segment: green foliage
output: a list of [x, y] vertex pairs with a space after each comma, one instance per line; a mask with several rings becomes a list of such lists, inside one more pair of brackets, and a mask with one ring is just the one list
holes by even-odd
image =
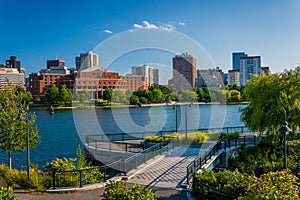
[[[206, 141], [210, 138], [209, 137], [206, 133], [198, 132], [194, 132], [192, 133], [188, 133], [188, 141], [189, 141], [193, 144], [201, 143]], [[181, 140], [183, 140], [184, 139], [185, 141], [185, 135], [182, 135], [178, 138]]]
[[241, 110], [242, 113], [241, 117], [242, 121], [246, 124], [246, 126], [253, 130], [265, 131], [265, 129], [272, 130], [278, 130], [281, 124], [284, 119], [284, 111], [286, 111], [287, 115], [286, 121], [288, 121], [290, 126], [294, 131], [300, 123], [299, 113], [300, 111], [300, 66], [294, 70], [286, 71], [279, 74], [264, 74], [264, 73], [260, 76], [254, 76], [251, 80], [247, 82], [244, 92], [249, 100], [249, 105]]
[[130, 98], [130, 104], [133, 105], [139, 105], [140, 103], [139, 97], [135, 95], [132, 95]]
[[55, 84], [52, 84], [48, 90], [46, 92], [44, 96], [45, 97], [45, 101], [47, 101], [49, 103], [53, 104], [57, 102], [58, 102], [59, 92], [59, 90]]
[[152, 136], [148, 136], [143, 140], [146, 142], [161, 143], [159, 142], [169, 141], [177, 137], [178, 137], [179, 134], [178, 133], [175, 133], [171, 134], [166, 134], [162, 136], [155, 136], [157, 135]]
[[[30, 148], [33, 148], [37, 146], [39, 142], [39, 138], [38, 131], [36, 124], [36, 114], [28, 112], [28, 106], [30, 95], [23, 90], [16, 86], [13, 86], [10, 82], [9, 84], [0, 90], [0, 148], [4, 151], [9, 153], [9, 165], [12, 164], [10, 163], [12, 152], [17, 151], [23, 151], [26, 149], [27, 127], [29, 131]], [[19, 117], [20, 111], [23, 119]]]
[[62, 85], [60, 91], [59, 89], [58, 99], [60, 103], [70, 103], [72, 100], [72, 94], [71, 90], [70, 90], [65, 86], [67, 85]]
[[47, 170], [50, 171], [61, 171], [74, 170], [76, 169], [75, 164], [76, 158], [68, 158], [70, 159], [65, 158], [61, 159], [57, 158], [56, 159], [51, 161], [50, 163], [45, 163], [47, 164], [43, 167]]
[[[280, 171], [283, 167], [283, 144], [281, 144], [279, 138], [275, 138], [270, 136], [271, 138], [267, 137], [256, 147], [251, 150], [243, 151], [240, 154], [237, 160], [230, 160], [230, 169], [234, 169], [237, 168], [240, 172], [254, 175], [259, 176], [263, 175], [265, 173], [273, 171]], [[291, 141], [287, 142], [287, 152], [288, 168], [296, 175], [300, 170], [300, 140], [296, 141]]]
[[0, 187], [0, 199], [3, 200], [16, 200], [18, 199], [14, 196], [13, 195], [13, 191], [11, 187], [6, 188], [4, 187]]
[[120, 181], [116, 182], [114, 181], [110, 181], [110, 183], [105, 187], [105, 191], [103, 195], [103, 199], [106, 200], [120, 200], [118, 199], [127, 200], [139, 200], [137, 199], [146, 200], [153, 200], [157, 198], [150, 188], [144, 189], [139, 185], [137, 185], [135, 184], [131, 189], [127, 187], [126, 186], [126, 182], [124, 181]]
[[222, 140], [230, 138], [237, 138], [241, 135], [239, 134], [241, 133], [235, 132], [231, 133], [221, 133], [220, 138]]
[[197, 99], [197, 93], [193, 91], [188, 90], [184, 90], [179, 92], [179, 96], [178, 99], [183, 102], [195, 102]]
[[111, 100], [113, 93], [113, 89], [109, 87], [105, 87], [105, 89], [103, 93], [103, 99], [109, 101], [107, 102], [111, 102], [112, 98]]
[[16, 189], [28, 189], [40, 191], [45, 191], [46, 189], [50, 187], [51, 181], [51, 177], [48, 173], [44, 172], [40, 172], [34, 169], [31, 169], [30, 173], [31, 175], [30, 179], [30, 183], [28, 183], [27, 178], [27, 172], [22, 170], [12, 169], [4, 165], [0, 165], [0, 177], [4, 177], [3, 178], [8, 185], [11, 186]]
[[300, 189], [299, 178], [291, 173], [287, 170], [272, 172], [265, 174], [258, 178], [252, 175], [250, 183], [245, 191], [245, 195], [238, 198], [240, 200], [252, 200], [271, 199], [286, 200], [299, 199]]
[[234, 199], [236, 198], [244, 200], [245, 199], [253, 200], [268, 199], [299, 199], [300, 186], [298, 177], [286, 170], [274, 172], [269, 172], [259, 177], [252, 175], [252, 176], [245, 174], [241, 173], [237, 170], [233, 171], [226, 170], [217, 172], [212, 171], [208, 172], [204, 170], [203, 174], [196, 174], [195, 178], [216, 189], [224, 191], [231, 194], [231, 197], [227, 198], [222, 196], [209, 188], [203, 186], [199, 184], [198, 185], [196, 180], [193, 184], [193, 195], [198, 199]]
[[113, 95], [112, 93], [111, 101], [117, 103], [125, 103], [129, 101], [127, 100], [125, 92], [122, 90], [116, 89], [114, 90], [113, 91]]
[[[80, 185], [79, 178], [79, 173], [81, 173], [82, 181], [83, 184], [98, 183], [103, 176], [103, 173], [100, 172], [99, 168], [91, 166], [91, 165], [87, 163], [85, 156], [81, 149], [79, 145], [76, 152], [77, 156], [77, 160], [76, 158], [62, 159], [57, 159], [52, 161], [44, 166], [48, 172], [52, 172], [55, 171], [55, 175], [59, 180], [59, 184], [62, 186], [78, 186]], [[53, 173], [48, 173], [51, 174]]]
[[[250, 177], [241, 173], [237, 170], [233, 171], [226, 170], [217, 172], [211, 171], [208, 172], [204, 170], [202, 174], [197, 174], [196, 173], [195, 178], [216, 189], [219, 190], [232, 194], [231, 198], [236, 197], [242, 195], [247, 187], [249, 183], [250, 179]], [[215, 192], [208, 188], [204, 187], [203, 187], [195, 182], [194, 182], [192, 190], [192, 194], [198, 199], [225, 199], [225, 197], [219, 196], [215, 196]]]

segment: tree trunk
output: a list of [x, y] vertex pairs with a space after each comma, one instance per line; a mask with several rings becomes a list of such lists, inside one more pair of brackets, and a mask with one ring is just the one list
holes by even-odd
[[12, 169], [12, 152], [8, 152], [8, 161], [9, 169]]

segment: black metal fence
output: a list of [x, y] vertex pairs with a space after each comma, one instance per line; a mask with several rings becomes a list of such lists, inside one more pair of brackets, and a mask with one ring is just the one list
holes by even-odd
[[250, 145], [256, 145], [261, 139], [261, 137], [257, 137], [256, 135], [252, 135], [246, 136], [247, 135], [238, 137], [233, 138], [229, 138], [224, 140], [219, 140], [214, 143], [205, 151], [198, 157], [191, 162], [187, 167], [187, 183], [190, 183], [192, 179], [195, 172], [200, 170], [206, 163], [207, 165], [207, 161], [211, 159], [212, 156], [218, 156], [220, 150], [226, 150], [227, 148], [236, 147], [240, 146], [241, 144]]
[[[166, 134], [170, 134], [176, 132], [176, 130], [170, 130], [168, 131], [150, 132], [146, 132], [126, 133], [111, 133], [95, 135], [90, 135], [86, 136], [86, 143], [90, 144], [96, 141], [103, 141], [112, 142], [118, 141], [139, 140], [144, 140], [147, 136], [151, 136], [155, 135], [159, 136], [163, 136]], [[236, 132], [240, 133], [251, 132], [247, 127], [243, 126], [233, 126], [235, 127], [209, 128], [194, 129], [182, 130], [177, 130], [178, 133], [183, 134], [193, 132], [209, 132], [230, 133]]]

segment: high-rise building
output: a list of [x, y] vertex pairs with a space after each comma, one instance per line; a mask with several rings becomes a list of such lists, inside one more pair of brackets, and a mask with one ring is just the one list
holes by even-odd
[[197, 72], [197, 88], [206, 87], [210, 87], [215, 86], [219, 87], [223, 85], [224, 85], [224, 73], [220, 67], [217, 67], [213, 69], [202, 70], [198, 69]]
[[149, 65], [144, 64], [143, 66], [133, 66], [132, 69], [132, 75], [143, 76], [147, 77], [148, 82], [148, 86], [154, 85], [158, 85], [159, 83], [159, 70], [155, 68], [154, 68]]
[[84, 52], [86, 53], [81, 53], [80, 56], [76, 56], [75, 60], [76, 66], [76, 70], [79, 71], [80, 71], [97, 66], [99, 65], [99, 55], [95, 53], [91, 52]]
[[254, 74], [260, 75], [261, 73], [261, 57], [259, 56], [247, 56], [245, 57], [241, 57], [240, 60], [240, 84], [241, 86], [245, 86], [247, 81], [251, 79], [252, 78]]
[[228, 70], [228, 85], [230, 86], [235, 85], [240, 86], [240, 71], [238, 70]]
[[47, 69], [50, 69], [52, 67], [64, 67], [65, 65], [65, 61], [63, 60], [47, 60]]
[[245, 57], [248, 55], [244, 52], [233, 52], [232, 55], [232, 69], [235, 70], [240, 70], [240, 59], [241, 57]]
[[174, 90], [178, 91], [186, 89], [191, 89], [195, 88], [196, 84], [197, 73], [196, 70], [196, 58], [195, 58], [187, 53], [183, 53], [182, 55], [176, 55], [173, 59], [173, 84]]
[[1, 88], [6, 85], [7, 85], [7, 79], [12, 85], [16, 85], [21, 87], [25, 89], [25, 73], [19, 72], [17, 68], [0, 68], [0, 88]]

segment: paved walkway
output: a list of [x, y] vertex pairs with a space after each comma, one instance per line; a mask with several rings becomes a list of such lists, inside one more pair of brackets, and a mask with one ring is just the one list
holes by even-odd
[[137, 172], [129, 178], [128, 183], [135, 183], [143, 185], [147, 187], [154, 187], [174, 189], [179, 188], [186, 183], [186, 167], [199, 155], [201, 148], [195, 148], [181, 147], [171, 152], [166, 152], [163, 157], [147, 165], [142, 169]]

